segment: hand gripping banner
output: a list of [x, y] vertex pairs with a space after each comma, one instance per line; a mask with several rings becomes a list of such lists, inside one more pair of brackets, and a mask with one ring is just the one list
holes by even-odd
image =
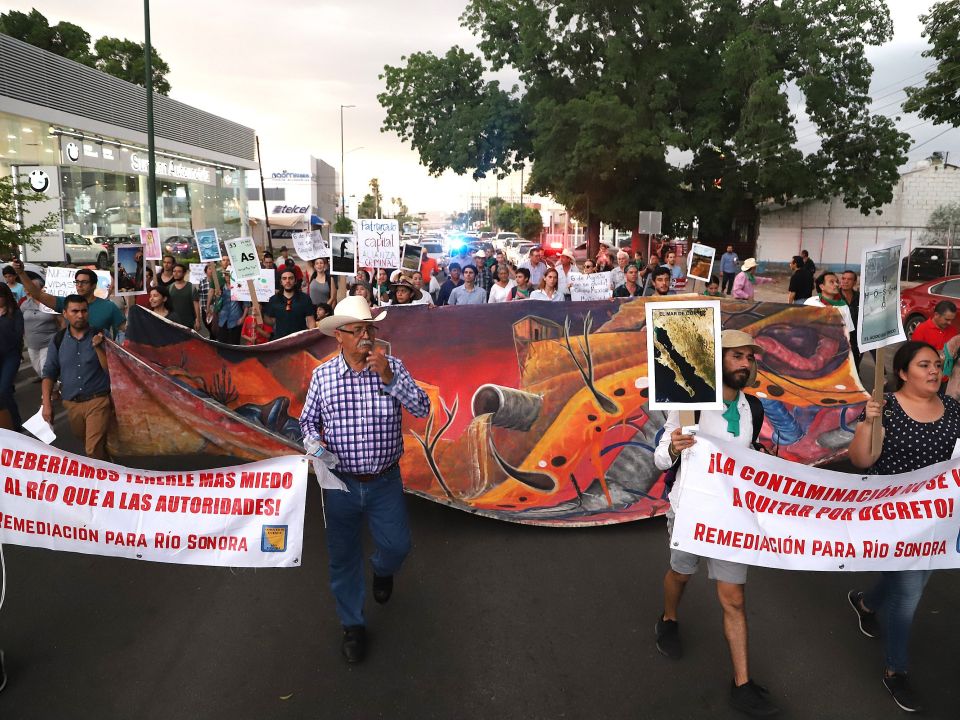
[[861, 571], [941, 569], [960, 567], [960, 521], [956, 518], [960, 493], [960, 458], [912, 472], [896, 475], [857, 475], [814, 468], [790, 462], [700, 434], [694, 446], [683, 454], [681, 474], [670, 496], [676, 512], [671, 546], [695, 554], [748, 564], [792, 570]]
[[0, 429], [0, 474], [4, 480], [0, 497], [0, 542], [64, 551], [184, 564], [245, 567], [300, 567], [307, 474], [305, 457], [285, 456], [246, 465], [201, 471], [149, 471], [133, 469], [70, 454], [12, 432]]

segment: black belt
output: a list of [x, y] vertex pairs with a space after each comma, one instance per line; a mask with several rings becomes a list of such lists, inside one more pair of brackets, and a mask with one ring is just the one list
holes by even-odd
[[79, 403], [102, 397], [110, 396], [110, 390], [84, 395], [79, 395], [72, 398], [67, 401], [71, 402]]
[[399, 466], [399, 461], [395, 461], [390, 465], [385, 468], [378, 473], [368, 474], [359, 474], [342, 471], [336, 468], [332, 468], [332, 472], [341, 479], [349, 479], [357, 482], [364, 483], [370, 482], [382, 476], [391, 472]]

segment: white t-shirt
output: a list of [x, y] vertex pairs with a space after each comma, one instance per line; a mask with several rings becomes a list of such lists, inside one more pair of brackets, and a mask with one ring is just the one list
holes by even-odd
[[538, 289], [531, 292], [529, 300], [542, 300], [558, 302], [565, 300], [565, 296], [560, 292], [556, 291], [551, 299], [544, 290]]
[[848, 333], [854, 332], [855, 328], [850, 311], [849, 306], [845, 305], [839, 306], [833, 306], [824, 304], [821, 300], [819, 296], [815, 295], [803, 301], [805, 305], [820, 307], [833, 307], [841, 313], [846, 329]]
[[488, 298], [488, 303], [494, 303], [505, 302], [509, 300], [510, 292], [512, 288], [516, 285], [513, 280], [509, 280], [506, 286], [502, 287], [497, 283], [493, 284], [490, 290]]

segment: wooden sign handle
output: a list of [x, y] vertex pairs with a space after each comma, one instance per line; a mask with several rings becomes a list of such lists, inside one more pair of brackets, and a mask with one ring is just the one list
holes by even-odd
[[256, 294], [256, 291], [253, 278], [246, 281], [250, 295], [253, 312], [253, 315], [256, 325], [262, 325], [263, 323], [261, 308], [259, 301]]
[[[886, 347], [881, 347], [876, 350], [876, 356], [874, 385], [872, 395], [872, 400], [878, 403], [883, 403], [885, 384], [885, 361]], [[878, 417], [871, 430], [871, 448], [872, 454], [879, 453], [882, 448], [882, 423]]]

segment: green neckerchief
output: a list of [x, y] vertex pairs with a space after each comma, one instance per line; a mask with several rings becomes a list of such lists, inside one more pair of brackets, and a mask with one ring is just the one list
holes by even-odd
[[838, 300], [832, 300], [823, 296], [821, 293], [818, 298], [826, 305], [838, 307], [847, 305], [847, 303], [842, 297]]
[[739, 394], [733, 401], [724, 401], [726, 408], [722, 415], [727, 422], [727, 431], [735, 437], [739, 437], [740, 431], [740, 415], [738, 405]]
[[715, 292], [717, 293], [712, 293], [706, 290], [703, 292], [703, 296], [718, 297], [723, 297], [723, 293], [719, 291]]
[[952, 373], [955, 362], [955, 358], [950, 352], [946, 345], [943, 347], [944, 356], [944, 360], [942, 368], [942, 376], [946, 377], [950, 377]]
[[755, 284], [756, 284], [756, 280], [754, 274], [751, 272], [745, 272], [745, 274], [750, 283]]

